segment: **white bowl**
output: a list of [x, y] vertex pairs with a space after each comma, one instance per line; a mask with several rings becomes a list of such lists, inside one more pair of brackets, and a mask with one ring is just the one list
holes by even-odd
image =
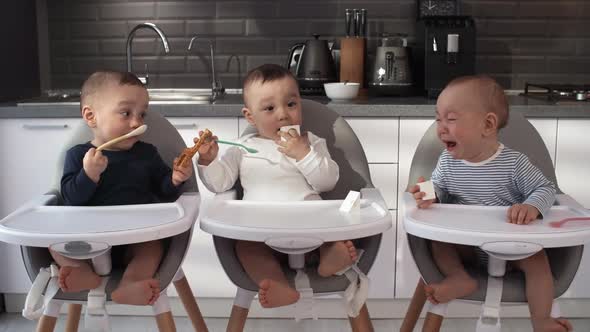
[[350, 100], [356, 97], [359, 91], [360, 83], [348, 82], [337, 82], [335, 83], [325, 83], [324, 86], [326, 94], [330, 99], [335, 100]]

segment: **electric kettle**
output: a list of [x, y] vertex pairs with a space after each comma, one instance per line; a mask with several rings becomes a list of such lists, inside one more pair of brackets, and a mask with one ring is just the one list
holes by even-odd
[[314, 34], [314, 39], [311, 39], [304, 43], [299, 43], [292, 46], [290, 50], [287, 62], [287, 67], [293, 74], [296, 78], [302, 93], [323, 93], [323, 83], [334, 82], [337, 80], [336, 70], [332, 53], [326, 40], [319, 40], [320, 35]]
[[413, 79], [410, 64], [410, 52], [407, 46], [407, 41], [404, 35], [391, 36], [388, 34], [383, 34], [381, 40], [381, 46], [377, 47], [375, 61], [369, 76], [369, 80], [368, 85], [371, 93], [379, 95], [410, 95], [413, 90]]

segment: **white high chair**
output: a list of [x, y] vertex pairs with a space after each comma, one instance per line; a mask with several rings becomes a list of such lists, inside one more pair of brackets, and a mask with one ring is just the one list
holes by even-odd
[[[479, 247], [488, 254], [487, 270], [484, 264], [465, 267], [478, 280], [478, 291], [461, 299], [483, 302], [481, 315], [476, 328], [478, 332], [500, 332], [499, 308], [501, 302], [526, 303], [524, 276], [520, 271], [505, 271], [506, 261], [526, 258], [544, 248], [547, 252], [555, 282], [555, 299], [567, 290], [575, 275], [582, 256], [583, 246], [590, 238], [590, 227], [585, 224], [570, 224], [562, 228], [549, 228], [549, 222], [571, 217], [584, 217], [590, 215], [579, 203], [559, 190], [549, 154], [540, 136], [535, 129], [521, 114], [512, 113], [507, 128], [500, 130], [500, 141], [509, 147], [527, 155], [532, 163], [542, 171], [544, 175], [557, 186], [556, 205], [543, 220], [525, 226], [506, 223], [506, 207], [490, 207], [442, 204], [435, 204], [428, 209], [418, 209], [412, 195], [406, 192], [404, 196], [404, 227], [408, 235], [409, 246], [421, 276], [401, 328], [399, 332], [412, 332], [426, 300], [424, 289], [425, 283], [440, 282], [444, 277], [435, 264], [431, 254], [429, 240], [433, 240]], [[429, 178], [444, 147], [437, 138], [435, 122], [428, 130], [420, 142], [412, 161], [408, 187], [413, 186], [420, 175]], [[423, 331], [439, 331], [448, 304], [429, 305]], [[552, 317], [560, 316], [557, 303], [553, 303]]]
[[[52, 191], [33, 199], [0, 221], [0, 241], [20, 245], [25, 266], [33, 285], [27, 297], [23, 315], [30, 319], [40, 318], [37, 331], [53, 331], [62, 303], [70, 302], [66, 331], [77, 331], [82, 304], [88, 299], [85, 321], [87, 327], [109, 330], [108, 316], [105, 306], [122, 275], [123, 267], [114, 265], [111, 270], [110, 249], [114, 246], [166, 238], [165, 252], [157, 274], [162, 291], [153, 308], [160, 331], [174, 331], [175, 326], [165, 288], [173, 282], [195, 328], [199, 332], [208, 331], [188, 283], [182, 271], [181, 265], [189, 245], [200, 204], [200, 198], [194, 174], [182, 187], [182, 193], [175, 202], [152, 204], [87, 207], [64, 206], [59, 190], [66, 150], [73, 145], [91, 140], [91, 131], [82, 120], [74, 132], [71, 142], [65, 143]], [[57, 267], [52, 262], [48, 247], [72, 258], [91, 259], [96, 272], [104, 277], [101, 286], [88, 292], [62, 293], [57, 283]], [[174, 158], [180, 154], [186, 146], [176, 130], [166, 119], [156, 112], [149, 112], [145, 119], [148, 129], [141, 139], [156, 146], [166, 164], [171, 165]]]
[[[365, 276], [376, 258], [382, 233], [391, 227], [391, 218], [381, 194], [373, 187], [365, 154], [356, 136], [344, 119], [324, 105], [308, 100], [302, 100], [303, 120], [302, 128], [326, 139], [331, 156], [340, 167], [340, 178], [334, 190], [321, 194], [324, 201], [280, 202], [237, 201], [236, 191], [219, 194], [212, 200], [204, 204], [200, 219], [200, 227], [205, 231], [212, 234], [218, 256], [224, 269], [232, 281], [238, 288], [228, 325], [227, 331], [243, 331], [250, 305], [258, 290], [258, 285], [247, 276], [235, 253], [235, 241], [240, 240], [264, 242], [275, 250], [289, 255], [289, 266], [283, 266], [287, 277], [301, 293], [301, 299], [293, 306], [296, 319], [316, 317], [312, 309], [313, 295], [342, 294], [347, 302], [351, 325], [354, 331], [371, 331], [372, 327], [365, 301], [368, 284]], [[357, 264], [344, 275], [323, 278], [318, 275], [315, 267], [305, 268], [304, 254], [317, 248], [325, 242], [352, 239], [357, 249], [364, 251]], [[361, 191], [362, 197], [359, 212], [350, 214], [339, 212], [339, 206], [350, 190]], [[252, 133], [254, 128], [248, 128], [244, 134]]]

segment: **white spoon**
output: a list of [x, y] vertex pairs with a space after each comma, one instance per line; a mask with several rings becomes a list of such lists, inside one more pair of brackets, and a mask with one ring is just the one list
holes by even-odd
[[147, 125], [143, 125], [126, 134], [119, 137], [113, 139], [99, 146], [96, 150], [99, 151], [119, 142], [134, 136], [137, 136], [143, 134], [147, 129]]

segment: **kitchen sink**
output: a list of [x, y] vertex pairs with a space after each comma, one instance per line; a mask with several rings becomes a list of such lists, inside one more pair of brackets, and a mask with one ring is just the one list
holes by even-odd
[[[166, 88], [148, 88], [150, 102], [154, 104], [177, 104], [181, 103], [200, 104], [209, 104], [215, 101], [212, 96], [211, 89], [200, 88], [194, 89]], [[49, 92], [42, 96], [20, 101], [18, 101], [17, 105], [67, 105], [78, 104], [80, 99], [80, 92], [75, 90], [55, 90]], [[225, 94], [237, 95], [242, 93], [241, 89], [226, 89]], [[217, 98], [222, 100], [223, 96]]]

